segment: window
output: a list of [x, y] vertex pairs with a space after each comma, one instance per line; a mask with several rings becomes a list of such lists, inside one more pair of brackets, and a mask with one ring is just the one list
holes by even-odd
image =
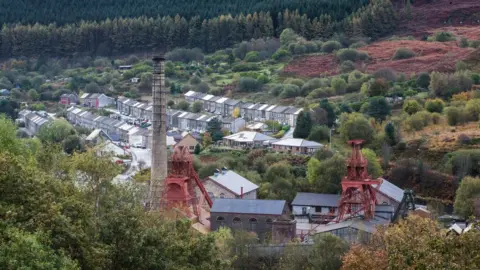
[[216, 220], [219, 225], [219, 227], [221, 227], [225, 226], [225, 218], [221, 216], [218, 216]]
[[220, 198], [225, 198], [225, 194], [224, 193], [220, 193], [220, 197], [219, 195]]
[[250, 231], [255, 231], [257, 226], [257, 219], [253, 218], [252, 217], [249, 221], [249, 227]]
[[195, 146], [189, 146], [190, 151], [191, 150], [194, 150]]
[[269, 218], [269, 219], [266, 220], [267, 225], [268, 224], [272, 224], [273, 222], [273, 220]]
[[236, 225], [241, 224], [241, 219], [238, 217], [234, 217], [233, 220], [233, 224], [238, 224]]

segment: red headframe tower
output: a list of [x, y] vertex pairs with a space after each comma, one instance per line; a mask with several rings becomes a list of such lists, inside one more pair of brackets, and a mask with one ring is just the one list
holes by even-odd
[[339, 213], [337, 217], [336, 222], [342, 221], [351, 217], [362, 215], [368, 220], [373, 218], [375, 214], [376, 196], [377, 190], [381, 183], [381, 180], [372, 180], [368, 174], [367, 165], [368, 167], [368, 162], [362, 154], [360, 150], [363, 140], [352, 140], [348, 142], [352, 147], [352, 155], [347, 161], [347, 175], [341, 180], [342, 189], [342, 193], [339, 205]]
[[[187, 216], [191, 217], [195, 216], [199, 217], [201, 213], [201, 202], [206, 201], [209, 207], [212, 207], [212, 201], [203, 185], [200, 181], [198, 176], [193, 166], [193, 158], [186, 147], [180, 146], [176, 146], [171, 159], [169, 169], [169, 173], [164, 183], [163, 192], [160, 203], [161, 210], [170, 210], [174, 208], [181, 209]], [[196, 185], [199, 189], [200, 193], [198, 197], [197, 196], [195, 190]]]

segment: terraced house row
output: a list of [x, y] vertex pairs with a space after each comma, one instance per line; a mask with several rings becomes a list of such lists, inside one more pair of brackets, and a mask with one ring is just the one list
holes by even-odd
[[293, 127], [296, 123], [297, 116], [303, 109], [290, 106], [272, 105], [261, 103], [250, 103], [224, 97], [220, 97], [193, 91], [189, 91], [184, 94], [186, 100], [191, 103], [198, 101], [203, 102], [203, 109], [207, 112], [223, 116], [231, 116], [236, 108], [240, 108], [240, 116], [247, 121], [261, 121], [272, 120], [283, 124], [287, 124]]
[[[209, 113], [194, 113], [177, 110], [173, 110], [167, 109], [167, 122], [168, 128], [177, 128], [181, 130], [202, 132], [206, 131], [208, 122], [215, 118], [219, 119], [222, 124], [223, 129], [228, 130], [234, 134], [245, 127], [245, 120], [241, 118], [235, 118], [231, 116], [222, 116]], [[117, 109], [121, 114], [130, 116], [136, 118], [146, 119], [150, 121], [152, 120], [152, 105], [126, 98], [122, 96], [117, 99]]]

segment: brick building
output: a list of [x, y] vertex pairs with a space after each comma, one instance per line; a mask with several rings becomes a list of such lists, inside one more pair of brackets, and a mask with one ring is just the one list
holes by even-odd
[[211, 211], [211, 216], [210, 221], [211, 227], [211, 231], [215, 231], [224, 226], [232, 229], [233, 231], [238, 230], [242, 230], [256, 233], [260, 242], [271, 239], [274, 242], [288, 242], [294, 237], [296, 232], [296, 222], [290, 218], [290, 212], [285, 200], [248, 200], [226, 199], [215, 199]]

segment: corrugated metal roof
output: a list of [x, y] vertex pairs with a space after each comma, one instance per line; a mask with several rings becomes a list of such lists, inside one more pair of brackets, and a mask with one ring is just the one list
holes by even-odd
[[380, 184], [379, 192], [380, 192], [393, 199], [398, 202], [400, 202], [402, 199], [404, 194], [404, 190], [400, 188], [388, 181], [384, 179], [383, 180], [381, 186]]
[[236, 173], [230, 170], [228, 170], [209, 177], [213, 181], [223, 186], [231, 191], [238, 196], [240, 196], [242, 191], [241, 190], [243, 186], [243, 192], [244, 194], [252, 191], [258, 189], [258, 186], [247, 179]]
[[340, 195], [338, 194], [326, 194], [308, 193], [298, 192], [295, 198], [291, 204], [293, 205], [302, 206], [319, 206], [334, 207], [338, 207], [338, 202], [340, 199]]
[[211, 211], [213, 213], [228, 213], [251, 214], [280, 215], [282, 215], [286, 202], [285, 200], [256, 200], [234, 199], [215, 199], [212, 206]]

